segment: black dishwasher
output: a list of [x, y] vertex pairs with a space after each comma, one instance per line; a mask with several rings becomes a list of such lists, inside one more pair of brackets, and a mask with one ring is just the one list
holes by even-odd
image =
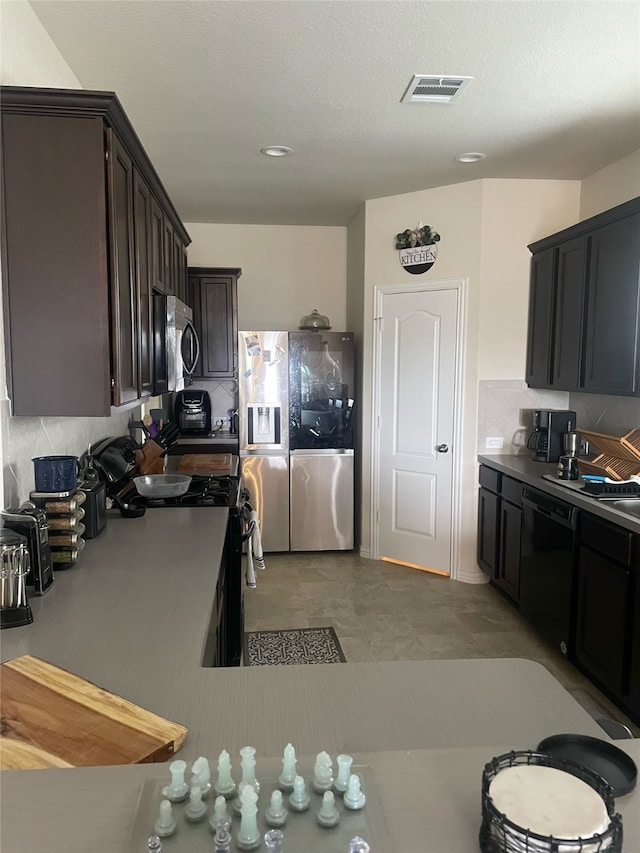
[[576, 561], [575, 549], [578, 509], [549, 495], [526, 487], [522, 495], [523, 525], [521, 553], [519, 606], [521, 612], [544, 638], [548, 640], [564, 653], [573, 655], [572, 640], [573, 596]]

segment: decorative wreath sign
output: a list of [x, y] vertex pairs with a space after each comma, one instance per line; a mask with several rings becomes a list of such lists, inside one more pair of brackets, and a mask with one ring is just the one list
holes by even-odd
[[420, 222], [414, 230], [408, 229], [396, 235], [396, 248], [399, 252], [400, 263], [410, 274], [421, 274], [429, 270], [437, 260], [437, 243], [440, 239], [440, 235], [429, 226], [423, 226]]

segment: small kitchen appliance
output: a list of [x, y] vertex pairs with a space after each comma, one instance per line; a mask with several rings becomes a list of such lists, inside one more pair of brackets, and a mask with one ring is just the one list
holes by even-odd
[[5, 509], [1, 511], [2, 522], [5, 527], [19, 534], [25, 538], [29, 555], [29, 564], [25, 582], [27, 586], [32, 587], [35, 594], [42, 595], [49, 589], [54, 579], [53, 564], [49, 539], [49, 526], [46, 511], [31, 501], [27, 501], [18, 507]]
[[565, 433], [563, 437], [563, 454], [570, 456], [578, 456], [581, 450], [582, 441], [582, 437], [581, 433], [574, 430]]
[[571, 431], [564, 434], [563, 439], [563, 455], [559, 456], [558, 467], [558, 478], [565, 480], [575, 480], [579, 479], [578, 455], [581, 445], [581, 434], [576, 431]]
[[85, 526], [84, 539], [96, 538], [105, 526], [107, 521], [106, 510], [106, 487], [104, 482], [99, 481], [94, 483], [84, 482], [78, 483], [78, 490], [86, 493], [86, 500], [84, 504], [85, 516], [83, 520]]
[[211, 432], [211, 401], [207, 391], [194, 389], [190, 389], [177, 392], [175, 406], [175, 419], [182, 434], [192, 434], [205, 435]]
[[27, 601], [26, 588], [26, 579], [29, 569], [29, 554], [26, 537], [4, 526], [0, 531], [0, 628], [14, 627], [26, 625], [33, 621], [31, 608]]
[[576, 412], [569, 410], [535, 410], [533, 417], [534, 430], [528, 438], [527, 447], [533, 451], [533, 460], [550, 463], [558, 462], [563, 452], [563, 435], [574, 430], [576, 423]]

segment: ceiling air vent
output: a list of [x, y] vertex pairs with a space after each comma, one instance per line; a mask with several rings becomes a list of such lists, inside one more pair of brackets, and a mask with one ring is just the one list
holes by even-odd
[[415, 75], [401, 99], [401, 103], [433, 103], [448, 104], [457, 100], [461, 92], [473, 78], [460, 76]]

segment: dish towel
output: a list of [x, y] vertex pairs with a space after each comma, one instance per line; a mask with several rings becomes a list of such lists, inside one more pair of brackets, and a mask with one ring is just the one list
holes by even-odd
[[252, 548], [255, 559], [256, 568], [260, 570], [265, 570], [265, 565], [262, 545], [259, 519], [256, 511], [252, 510], [249, 515], [249, 524], [253, 521], [255, 522], [254, 531], [252, 537]]
[[245, 575], [247, 586], [251, 588], [256, 588], [256, 578], [255, 569], [264, 570], [265, 566], [261, 539], [259, 518], [256, 511], [249, 507], [249, 505], [245, 505], [246, 513], [246, 518], [248, 525], [254, 524], [252, 536], [247, 541], [247, 562]]
[[247, 556], [246, 571], [245, 575], [247, 586], [251, 588], [256, 588], [256, 576], [254, 566], [253, 557], [252, 536], [247, 541]]

